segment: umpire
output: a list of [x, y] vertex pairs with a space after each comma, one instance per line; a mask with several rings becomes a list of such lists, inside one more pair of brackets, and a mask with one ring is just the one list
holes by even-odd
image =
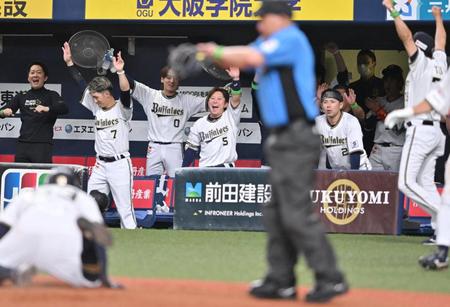
[[272, 169], [270, 176], [272, 185], [272, 200], [264, 207], [264, 221], [268, 233], [267, 258], [269, 267], [265, 277], [251, 284], [250, 295], [261, 298], [296, 299], [296, 280], [294, 270], [299, 254], [304, 254], [308, 264], [314, 272], [316, 281], [315, 286], [306, 296], [308, 302], [326, 302], [334, 296], [348, 292], [348, 285], [337, 267], [335, 256], [318, 216], [314, 213], [310, 197], [310, 192], [314, 178], [314, 169], [318, 162], [319, 152], [319, 138], [314, 132], [314, 121], [319, 112], [314, 101], [315, 93], [314, 60], [313, 51], [305, 34], [291, 21], [292, 9], [288, 1], [264, 0], [257, 14], [262, 18], [257, 24], [257, 29], [260, 35], [258, 39], [248, 46], [223, 47], [213, 43], [197, 44], [198, 51], [214, 59], [224, 67], [237, 66], [243, 68], [254, 67], [259, 77], [258, 101], [264, 125], [272, 131], [265, 145], [265, 151]]

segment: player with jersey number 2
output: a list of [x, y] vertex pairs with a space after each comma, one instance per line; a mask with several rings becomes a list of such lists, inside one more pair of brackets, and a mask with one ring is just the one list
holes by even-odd
[[[433, 110], [426, 113], [412, 116], [405, 122], [406, 133], [399, 170], [399, 189], [407, 196], [422, 207], [431, 217], [431, 227], [436, 230], [436, 219], [440, 201], [440, 197], [434, 180], [436, 159], [444, 154], [445, 146], [445, 137], [440, 128], [441, 115]], [[392, 0], [384, 0], [383, 4], [393, 17], [397, 33], [402, 42], [409, 57], [409, 71], [405, 85], [405, 107], [413, 107], [422, 101], [429, 92], [437, 87], [447, 70], [447, 57], [445, 52], [446, 34], [442, 18], [441, 7], [432, 6], [432, 11], [436, 24], [436, 31], [434, 40], [430, 35], [423, 32], [418, 32], [413, 35], [407, 26], [400, 17], [400, 13], [395, 8]], [[423, 244], [435, 244], [435, 236], [423, 241]]]
[[230, 86], [231, 98], [228, 89], [216, 87], [211, 90], [206, 99], [209, 114], [196, 121], [190, 130], [186, 146], [183, 163], [183, 167], [190, 166], [195, 158], [197, 152], [200, 150], [200, 156], [199, 167], [234, 167], [237, 156], [236, 148], [239, 122], [241, 113], [240, 102], [242, 90], [240, 86], [239, 77], [240, 72], [238, 68], [230, 67], [227, 71], [233, 81]]
[[122, 90], [120, 100], [116, 101], [112, 93], [113, 89], [111, 82], [105, 77], [95, 77], [86, 87], [86, 83], [82, 76], [73, 63], [69, 44], [66, 42], [63, 47], [63, 57], [73, 78], [84, 91], [81, 101], [82, 105], [93, 113], [95, 117], [95, 149], [97, 156], [96, 162], [88, 182], [88, 193], [95, 189], [108, 195], [111, 190], [120, 218], [122, 227], [128, 229], [135, 229], [137, 225], [132, 202], [132, 183], [133, 179], [132, 166], [129, 151], [129, 141], [130, 123], [132, 116], [132, 102], [130, 96], [130, 88], [123, 69], [124, 65], [120, 52], [117, 57], [113, 57], [113, 63], [119, 76], [119, 82]]

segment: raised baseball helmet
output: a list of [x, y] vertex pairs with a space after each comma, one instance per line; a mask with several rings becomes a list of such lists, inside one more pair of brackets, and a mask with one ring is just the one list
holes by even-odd
[[424, 52], [427, 57], [432, 57], [432, 55], [434, 48], [434, 39], [429, 34], [419, 31], [421, 32], [416, 32], [413, 37], [416, 46]]
[[101, 192], [97, 190], [93, 190], [89, 193], [95, 200], [99, 208], [102, 213], [106, 212], [109, 208], [110, 202], [109, 198], [106, 194]]
[[71, 185], [80, 188], [81, 186], [81, 182], [79, 177], [72, 168], [65, 166], [61, 166], [53, 169], [53, 171], [47, 178], [47, 184], [55, 184], [60, 186], [64, 186]]

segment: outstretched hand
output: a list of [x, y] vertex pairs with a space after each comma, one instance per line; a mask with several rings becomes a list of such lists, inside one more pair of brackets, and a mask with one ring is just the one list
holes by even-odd
[[67, 65], [68, 66], [72, 66], [74, 64], [72, 60], [72, 58], [70, 46], [68, 42], [65, 42], [62, 48], [63, 53], [63, 57], [64, 61]]
[[388, 10], [392, 10], [394, 7], [393, 0], [383, 0], [382, 3]]
[[113, 65], [117, 71], [118, 72], [120, 72], [124, 70], [124, 66], [125, 64], [123, 58], [121, 56], [121, 51], [119, 51], [117, 55], [112, 57], [112, 61]]
[[442, 12], [441, 7], [437, 6], [433, 6], [431, 12], [432, 10], [432, 14], [435, 18], [436, 19], [442, 18]]
[[240, 71], [238, 67], [233, 67], [233, 66], [226, 69], [226, 71], [230, 77], [234, 80], [239, 80], [240, 75]]

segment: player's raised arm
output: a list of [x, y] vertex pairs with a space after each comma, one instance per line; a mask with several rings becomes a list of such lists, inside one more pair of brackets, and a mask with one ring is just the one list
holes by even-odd
[[251, 67], [256, 67], [261, 65], [265, 62], [264, 57], [259, 51], [254, 48], [247, 46], [234, 46], [225, 48], [214, 43], [202, 43], [197, 45], [197, 50], [202, 53], [208, 57], [211, 57], [218, 61], [220, 60], [220, 65], [224, 67], [228, 67], [235, 66], [242, 68]]
[[63, 55], [64, 62], [65, 62], [73, 79], [74, 79], [82, 91], [84, 91], [87, 86], [87, 83], [79, 71], [75, 66], [72, 60], [72, 58], [70, 46], [68, 42], [65, 42], [62, 47]]
[[441, 10], [441, 7], [436, 6], [432, 6], [432, 13], [435, 19], [436, 26], [435, 41], [435, 50], [445, 51], [446, 41], [446, 33], [443, 22]]
[[238, 67], [231, 67], [226, 70], [229, 75], [232, 79], [231, 88], [231, 96], [230, 103], [233, 109], [235, 109], [239, 106], [241, 101], [242, 91], [240, 83], [240, 71]]
[[122, 57], [121, 58], [121, 54], [120, 50], [115, 58], [113, 55], [113, 64], [117, 72], [117, 73], [119, 80], [119, 84], [121, 92], [120, 96], [120, 100], [123, 105], [127, 108], [130, 108], [131, 104], [130, 89], [130, 85], [127, 77], [125, 73], [124, 68], [125, 63]]
[[413, 35], [409, 28], [404, 21], [400, 18], [400, 14], [395, 8], [392, 0], [383, 0], [382, 4], [383, 4], [390, 13], [394, 21], [397, 33], [404, 46], [407, 53], [410, 58], [417, 52], [417, 47], [414, 42]]

